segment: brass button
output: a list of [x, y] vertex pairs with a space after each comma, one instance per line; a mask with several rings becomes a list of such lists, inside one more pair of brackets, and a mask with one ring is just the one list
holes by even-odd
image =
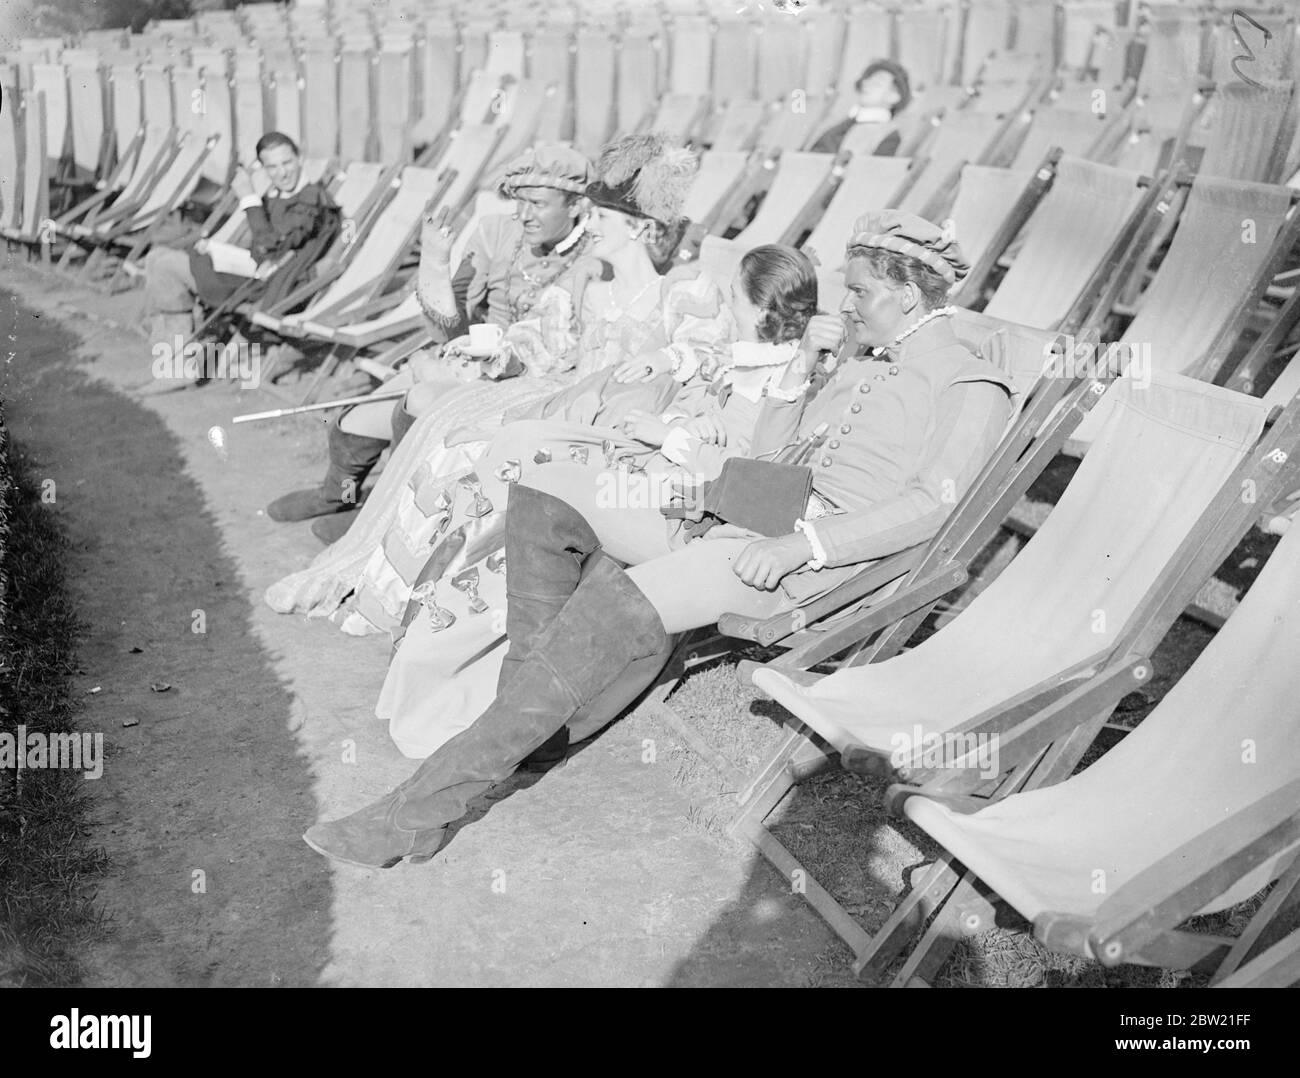
[[877, 374], [873, 376], [873, 380], [878, 381], [884, 381], [886, 376], [882, 374]]
[[859, 386], [859, 392], [865, 394], [869, 393], [871, 391], [871, 387], [865, 383]]
[[839, 448], [841, 443], [837, 440], [831, 440], [828, 444], [828, 448], [835, 450]]
[[851, 428], [848, 424], [843, 424], [839, 429], [839, 433], [843, 435], [847, 435], [851, 432]]
[[822, 467], [829, 467], [832, 463], [832, 458], [828, 456], [824, 456], [821, 460], [820, 463]]
[[889, 368], [888, 373], [891, 376], [896, 376], [899, 372], [899, 368], [895, 365], [891, 365]]
[[851, 413], [856, 414], [861, 412], [862, 408], [862, 404], [854, 402], [850, 407]]

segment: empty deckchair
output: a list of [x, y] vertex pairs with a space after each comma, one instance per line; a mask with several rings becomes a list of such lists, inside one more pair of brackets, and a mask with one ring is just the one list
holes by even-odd
[[707, 140], [711, 150], [728, 152], [753, 149], [755, 145], [761, 128], [768, 115], [768, 106], [761, 100], [737, 99], [729, 102], [719, 117]]
[[1116, 7], [1108, 0], [1073, 0], [1062, 7], [1062, 47], [1061, 64], [1069, 70], [1078, 70], [1085, 67], [1092, 49], [1093, 40], [1098, 31], [1113, 31], [1116, 24]]
[[339, 125], [339, 101], [338, 84], [339, 56], [333, 43], [326, 45], [314, 45], [304, 49], [300, 55], [302, 100], [304, 104], [301, 110], [301, 148], [303, 153], [312, 156], [331, 156], [338, 153]]
[[47, 257], [54, 238], [47, 223], [49, 219], [49, 202], [48, 163], [45, 139], [44, 95], [29, 90], [21, 95], [22, 167], [20, 175], [21, 194], [15, 193], [15, 204], [21, 207], [18, 226], [3, 231], [4, 238], [31, 244], [41, 244], [43, 257]]
[[66, 68], [60, 63], [47, 64], [33, 64], [31, 71], [30, 93], [42, 95], [44, 99], [45, 131], [45, 140], [47, 159], [47, 176], [50, 181], [62, 180], [64, 160], [70, 148], [71, 132]]
[[1066, 153], [1085, 158], [1092, 157], [1090, 151], [1100, 144], [1110, 126], [1118, 121], [1113, 114], [1109, 120], [1100, 117], [1091, 111], [1077, 111], [1043, 106], [1036, 109], [1012, 164], [1015, 168], [1033, 167], [1052, 146], [1059, 147]]
[[338, 56], [338, 134], [337, 153], [344, 159], [370, 160], [378, 157], [376, 130], [376, 113], [384, 110], [376, 110], [372, 103], [373, 90], [372, 81], [375, 64], [373, 46], [344, 48]]
[[[16, 231], [21, 225], [21, 194], [23, 182], [20, 150], [22, 143], [16, 108], [0, 109], [0, 234]], [[17, 83], [0, 79], [0, 93], [6, 101], [16, 101], [18, 97]]]
[[[752, 682], [787, 707], [854, 770], [892, 776], [936, 794], [996, 796], [1010, 791], [1000, 778], [1052, 749], [1043, 765], [1069, 772], [1120, 697], [1151, 677], [1151, 651], [1252, 522], [1253, 506], [1242, 503], [1243, 483], [1267, 494], [1284, 484], [1278, 450], [1294, 453], [1299, 432], [1295, 407], [1261, 440], [1267, 409], [1261, 402], [1177, 376], [1157, 374], [1147, 387], [1119, 378], [1106, 395], [1112, 403], [1097, 442], [1041, 528], [1005, 570], [950, 623], [909, 651], [899, 652], [915, 627], [905, 619], [854, 657], [856, 663], [824, 676], [760, 667], [752, 671]], [[860, 929], [853, 939], [860, 967], [884, 963], [912, 913], [902, 908], [867, 948]], [[769, 766], [738, 823], [739, 829], [758, 829], [783, 781]], [[936, 746], [997, 746], [981, 765], [960, 753], [925, 757]], [[851, 644], [854, 632], [825, 646]]]
[[948, 81], [945, 66], [947, 58], [954, 49], [949, 40], [958, 38], [959, 30], [955, 15], [951, 17], [945, 8], [907, 8], [899, 13], [897, 23], [898, 59], [910, 73], [917, 88], [922, 89]]
[[110, 143], [105, 75], [97, 60], [89, 59], [67, 64], [71, 127], [71, 180], [80, 183], [89, 183], [98, 178], [106, 177], [109, 171]]
[[994, 116], [957, 112], [946, 116], [933, 137], [922, 145], [927, 161], [927, 166], [904, 196], [900, 208], [931, 219], [943, 216], [944, 205], [959, 177], [961, 168], [967, 163], [990, 164], [989, 153], [1002, 128], [1002, 123]]
[[651, 112], [659, 95], [659, 56], [655, 39], [650, 33], [630, 27], [624, 31], [616, 50], [617, 70], [615, 85], [616, 131], [625, 132], [637, 130], [646, 116]]
[[810, 86], [804, 79], [810, 45], [810, 34], [806, 25], [800, 26], [793, 32], [779, 22], [766, 21], [756, 24], [757, 43], [757, 57], [755, 65], [756, 84], [755, 95], [758, 99], [766, 101], [787, 98], [793, 91]]
[[[312, 335], [350, 349], [359, 350], [406, 335], [425, 326], [427, 322], [413, 284], [395, 293], [396, 300], [384, 297], [376, 303], [391, 302], [390, 307], [365, 320], [354, 318], [345, 324], [334, 327], [309, 322], [302, 328]], [[450, 265], [459, 265], [467, 244], [484, 216], [510, 213], [514, 204], [510, 200], [501, 198], [495, 191], [477, 194], [472, 213], [466, 218], [458, 218], [462, 223], [451, 248]]]
[[[843, 267], [845, 245], [854, 222], [864, 213], [895, 206], [914, 177], [912, 160], [905, 158], [856, 155], [843, 166], [836, 190], [802, 248], [809, 254], [815, 252], [819, 263], [824, 269], [839, 270]], [[822, 309], [833, 310], [839, 307], [826, 307], [826, 297], [822, 297]]]
[[[1300, 837], [1300, 723], [1294, 707], [1296, 680], [1292, 659], [1300, 642], [1300, 534], [1285, 536], [1242, 602], [1198, 659], [1139, 726], [1083, 772], [1060, 783], [1020, 792], [970, 814], [918, 795], [905, 798], [902, 812], [946, 849], [940, 875], [955, 859], [1030, 922], [1036, 939], [1055, 951], [1094, 959], [1108, 966], [1135, 962], [1175, 968], [1236, 968], [1221, 961], [1230, 939], [1177, 929], [1190, 916], [1224, 910], [1245, 900], [1273, 880], [1283, 876], [1281, 901], [1261, 911], [1242, 940], [1245, 951], [1287, 900], [1294, 901], [1295, 855]], [[961, 932], [982, 929], [978, 915], [965, 911]], [[1289, 945], [1291, 979], [1300, 976], [1294, 938]], [[1267, 962], [1281, 983], [1286, 964], [1275, 954]], [[949, 943], [946, 933], [930, 931], [925, 946]], [[935, 964], [926, 954], [916, 954], [910, 965]]]
[[1198, 174], [1267, 183], [1279, 182], [1284, 164], [1284, 151], [1292, 133], [1286, 129], [1291, 104], [1292, 84], [1288, 82], [1252, 87], [1235, 81], [1216, 90], [1187, 135], [1189, 146], [1203, 146], [1204, 152], [1197, 170]]
[[[1122, 345], [1146, 351], [1142, 361], [1159, 369], [1211, 380], [1222, 367], [1245, 322], [1300, 233], [1300, 216], [1296, 211], [1296, 193], [1289, 188], [1204, 177], [1195, 178], [1168, 252], [1142, 298], [1139, 309], [1120, 341]], [[1076, 431], [1074, 450], [1085, 451], [1106, 411], [1106, 403]]]
[[307, 322], [322, 319], [326, 314], [343, 313], [380, 293], [417, 235], [423, 213], [430, 200], [444, 193], [452, 180], [433, 170], [410, 166], [402, 170], [400, 184], [395, 193], [374, 221], [364, 238], [358, 242], [342, 270], [301, 313], [276, 315], [263, 311], [252, 312], [254, 324], [281, 333], [292, 332]]
[[968, 164], [962, 170], [949, 218], [953, 224], [953, 232], [971, 266], [978, 264], [1000, 229], [1012, 214], [1034, 174], [1034, 170], [997, 168]]
[[[1140, 227], [1165, 189], [1142, 179], [1139, 175], [1065, 155], [1049, 157], [1039, 169], [1049, 173], [1050, 186], [1013, 226], [1022, 228], [1023, 241], [1011, 265], [983, 309], [986, 314], [1041, 328], [1057, 328], [1070, 332], [1083, 325], [1100, 299], [1100, 289], [1114, 265], [1135, 239]], [[961, 298], [977, 296], [991, 264], [972, 265], [973, 286], [958, 293]], [[994, 238], [989, 253], [995, 260], [1010, 243], [1009, 236], [1005, 245]]]
[[954, 81], [973, 81], [991, 54], [1001, 53], [1006, 50], [1011, 31], [1011, 5], [1003, 0], [981, 0], [981, 3], [966, 4], [959, 66], [954, 75]]
[[452, 106], [461, 77], [459, 42], [456, 30], [430, 23], [424, 32], [420, 66], [420, 82], [418, 118], [410, 134], [413, 146], [425, 145], [435, 138], [452, 119]]
[[729, 240], [714, 236], [706, 237], [701, 247], [700, 260], [707, 270], [724, 280], [729, 279], [743, 252], [761, 244], [791, 242], [806, 228], [809, 213], [819, 207], [825, 199], [835, 159], [833, 155], [793, 152], [781, 155], [771, 184], [752, 221], [734, 237]]
[[646, 128], [647, 131], [661, 133], [678, 142], [689, 142], [709, 115], [709, 98], [705, 95], [666, 93], [661, 99]]
[[708, 89], [714, 100], [728, 100], [755, 95], [756, 65], [758, 57], [758, 42], [755, 23], [750, 19], [722, 18], [713, 24], [712, 59], [712, 79]]
[[1203, 74], [1208, 74], [1205, 68], [1205, 47], [1208, 40], [1206, 23], [1198, 13], [1173, 13], [1167, 9], [1149, 20], [1139, 33], [1145, 45], [1138, 88], [1147, 99], [1180, 95], [1187, 89], [1196, 85]]
[[672, 19], [668, 29], [667, 41], [669, 58], [667, 90], [674, 93], [702, 96], [710, 93], [713, 61], [713, 36], [709, 18], [705, 16], [685, 16]]
[[613, 127], [616, 101], [615, 82], [619, 64], [615, 39], [605, 29], [584, 27], [576, 34], [576, 50], [574, 60], [574, 143], [584, 153], [592, 153], [605, 143]]
[[700, 165], [683, 206], [683, 216], [702, 227], [705, 232], [712, 231], [718, 226], [717, 212], [738, 183], [750, 161], [750, 154], [734, 151], [709, 150], [701, 154]]

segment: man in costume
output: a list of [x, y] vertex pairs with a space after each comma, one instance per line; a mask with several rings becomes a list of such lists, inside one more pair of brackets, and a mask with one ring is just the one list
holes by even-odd
[[[472, 724], [429, 756], [411, 778], [382, 799], [342, 819], [312, 827], [303, 838], [316, 850], [339, 861], [377, 868], [434, 855], [470, 799], [511, 773], [519, 762], [571, 723], [587, 729], [615, 716], [654, 680], [671, 653], [674, 634], [711, 623], [726, 611], [764, 618], [826, 592], [869, 563], [931, 538], [991, 457], [1013, 412], [1008, 381], [960, 344], [947, 320], [946, 296], [968, 269], [957, 244], [929, 222], [907, 213], [888, 211], [858, 220], [847, 249], [845, 320], [818, 315], [804, 331], [803, 356], [768, 393], [750, 451], [757, 458], [827, 435], [812, 457], [812, 493], [792, 533], [765, 539], [724, 524], [693, 540], [673, 529], [657, 510], [603, 506], [590, 471], [573, 462], [548, 465], [511, 489], [506, 523], [507, 653], [493, 702]], [[876, 354], [845, 359], [811, 400], [809, 375], [819, 352], [837, 349], [848, 324], [858, 344]]]
[[[471, 323], [487, 322], [504, 328], [528, 316], [542, 291], [568, 270], [589, 246], [583, 226], [583, 193], [594, 176], [591, 163], [580, 152], [559, 144], [537, 144], [509, 163], [498, 188], [502, 196], [516, 200], [517, 214], [485, 216], [472, 237], [454, 274], [450, 268], [451, 229], [427, 218], [422, 231], [417, 293], [427, 317], [447, 334], [450, 343], [444, 348], [456, 350]], [[273, 520], [288, 522], [319, 518], [312, 530], [327, 544], [345, 532], [359, 503], [359, 490], [387, 445], [406, 431], [415, 417], [406, 400], [361, 405], [338, 414], [328, 426], [329, 467], [319, 487], [289, 493], [272, 502], [266, 511]], [[418, 356], [408, 363], [407, 384], [416, 384], [422, 371]], [[402, 382], [389, 381], [381, 389], [401, 388]]]

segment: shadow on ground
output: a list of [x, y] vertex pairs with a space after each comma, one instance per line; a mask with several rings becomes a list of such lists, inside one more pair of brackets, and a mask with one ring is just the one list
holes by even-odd
[[104, 733], [106, 764], [94, 791], [97, 832], [112, 861], [97, 899], [110, 912], [111, 940], [88, 961], [88, 985], [314, 985], [328, 956], [332, 886], [326, 866], [297, 839], [298, 823], [318, 817], [310, 770], [291, 733], [301, 718], [257, 637], [237, 567], [197, 483], [187, 472], [182, 447], [158, 415], [83, 373], [79, 338], [2, 292], [10, 356], [0, 383], [13, 433], [63, 519], [71, 541], [68, 581], [86, 630], [78, 648], [82, 730]]

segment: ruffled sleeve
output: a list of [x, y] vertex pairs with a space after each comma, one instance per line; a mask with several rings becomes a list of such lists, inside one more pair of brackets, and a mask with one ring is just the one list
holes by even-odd
[[731, 344], [737, 336], [737, 327], [732, 312], [721, 291], [712, 279], [695, 268], [684, 267], [669, 274], [663, 293], [663, 326], [669, 343], [661, 350], [672, 358], [674, 378], [684, 383], [698, 374], [708, 379], [728, 361]]
[[489, 377], [500, 378], [522, 373], [537, 377], [569, 370], [575, 366], [578, 336], [572, 296], [566, 288], [553, 284], [541, 292], [528, 317], [514, 323], [506, 329], [499, 359], [490, 369], [486, 364], [483, 372]]

